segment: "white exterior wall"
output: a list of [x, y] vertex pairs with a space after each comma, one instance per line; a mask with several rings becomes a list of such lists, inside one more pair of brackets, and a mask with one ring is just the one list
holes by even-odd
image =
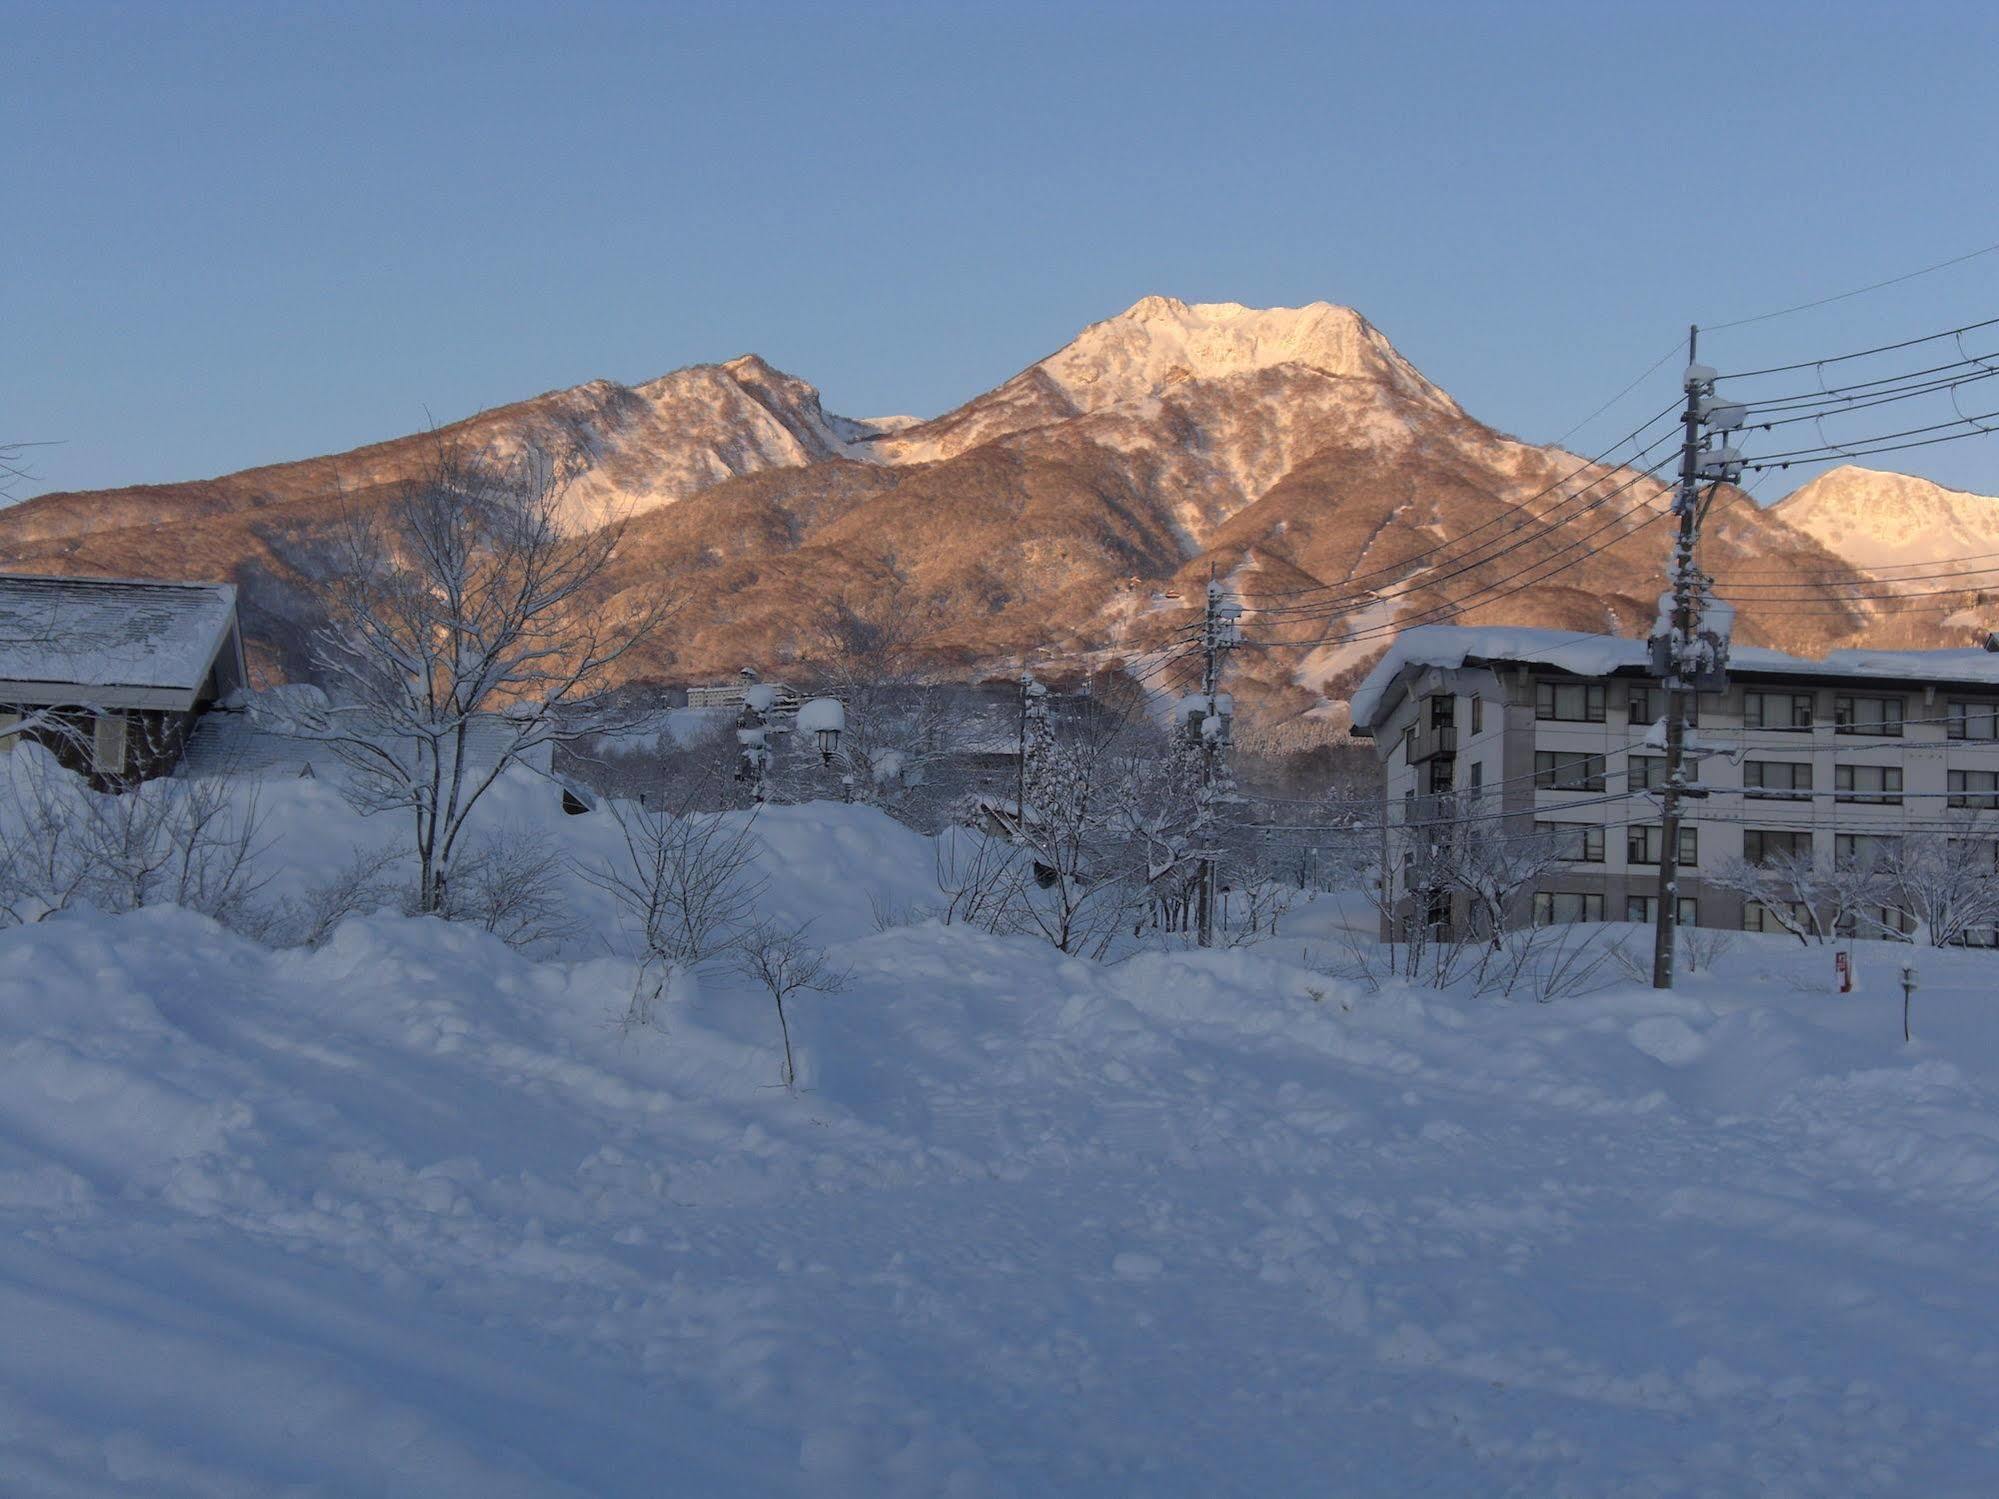
[[[1839, 833], [1897, 836], [1916, 826], [1964, 818], [1986, 826], [1999, 838], [1999, 813], [1949, 807], [1949, 770], [1999, 771], [1999, 741], [1950, 740], [1943, 720], [1951, 700], [1999, 706], [1995, 689], [1829, 680], [1817, 684], [1737, 682], [1721, 695], [1703, 695], [1692, 745], [1713, 751], [1698, 762], [1697, 784], [1712, 794], [1683, 803], [1683, 817], [1699, 832], [1694, 866], [1681, 868], [1680, 894], [1698, 900], [1701, 926], [1741, 927], [1743, 898], [1709, 886], [1703, 876], [1742, 856], [1748, 828], [1810, 831], [1814, 860], [1831, 865]], [[1654, 895], [1658, 865], [1628, 861], [1627, 824], [1657, 821], [1657, 802], [1622, 795], [1637, 788], [1631, 755], [1664, 755], [1642, 745], [1649, 723], [1630, 719], [1630, 691], [1658, 685], [1633, 678], [1593, 679], [1606, 690], [1604, 723], [1536, 720], [1534, 682], [1586, 682], [1541, 667], [1412, 669], [1403, 698], [1376, 731], [1388, 823], [1399, 824], [1429, 791], [1429, 766], [1408, 761], [1407, 727], [1428, 722], [1428, 697], [1445, 692], [1456, 698], [1457, 748], [1449, 790], [1468, 793], [1471, 764], [1483, 764], [1483, 788], [1496, 832], [1522, 831], [1530, 820], [1598, 824], [1604, 828], [1603, 861], [1569, 863], [1551, 889], [1603, 894], [1606, 920], [1624, 920], [1626, 895]], [[1905, 729], [1900, 737], [1839, 733], [1833, 721], [1835, 696], [1902, 697]], [[1535, 753], [1550, 750], [1606, 758], [1602, 792], [1540, 789], [1534, 783]], [[1744, 692], [1811, 695], [1815, 726], [1808, 730], [1744, 729]], [[1900, 767], [1904, 779], [1900, 805], [1840, 800], [1835, 770], [1840, 765]], [[1743, 761], [1800, 761], [1813, 766], [1810, 796], [1746, 795]], [[1483, 731], [1470, 732], [1473, 696], [1485, 699]], [[1387, 848], [1392, 878], [1399, 878], [1400, 855]], [[1578, 806], [1600, 795], [1613, 800]]]

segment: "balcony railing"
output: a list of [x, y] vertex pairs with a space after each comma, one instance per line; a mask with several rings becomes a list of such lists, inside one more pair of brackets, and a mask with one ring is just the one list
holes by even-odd
[[1418, 726], [1412, 741], [1410, 759], [1412, 764], [1424, 762], [1441, 757], [1455, 756], [1457, 752], [1457, 730], [1455, 725], [1435, 725], [1423, 724]]

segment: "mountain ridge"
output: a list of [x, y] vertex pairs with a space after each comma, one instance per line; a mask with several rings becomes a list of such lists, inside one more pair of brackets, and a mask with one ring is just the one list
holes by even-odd
[[[529, 442], [572, 447], [583, 456], [569, 517], [579, 528], [627, 518], [601, 607], [632, 608], [669, 585], [690, 595], [672, 634], [634, 655], [633, 672], [660, 681], [695, 681], [747, 666], [800, 670], [818, 648], [818, 622], [840, 601], [885, 599], [921, 629], [938, 673], [977, 676], [1036, 653], [1077, 669], [1146, 660], [1169, 690], [1185, 664], [1158, 668], [1211, 569], [1249, 592], [1308, 587], [1348, 608], [1249, 617], [1257, 648], [1237, 654], [1246, 704], [1270, 720], [1308, 715], [1337, 727], [1339, 697], [1396, 626], [1440, 617], [1633, 632], [1649, 625], [1663, 562], [1664, 491], [1651, 481], [1483, 425], [1419, 372], [1360, 312], [1325, 302], [1278, 310], [1148, 296], [990, 389], [930, 420], [858, 420], [827, 411], [817, 387], [753, 354], [677, 370], [634, 386], [595, 380], [351, 452], [174, 485], [43, 496], [0, 513], [0, 549], [17, 568], [231, 576], [241, 583], [265, 678], [301, 673], [317, 533], [342, 503], [380, 503], [444, 441], [504, 449]], [[1711, 528], [1718, 572], [1748, 560], [1795, 581], [1862, 574], [1799, 528], [1728, 491]], [[1745, 609], [1745, 637], [1789, 649], [1826, 648], [1865, 628], [1910, 629], [1838, 600], [1809, 618]]]

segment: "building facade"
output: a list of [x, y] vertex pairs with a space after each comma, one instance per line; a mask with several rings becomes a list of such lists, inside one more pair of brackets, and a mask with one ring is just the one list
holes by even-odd
[[[1354, 733], [1374, 742], [1384, 790], [1382, 849], [1395, 921], [1462, 922], [1464, 906], [1424, 873], [1424, 851], [1443, 837], [1531, 839], [1559, 856], [1513, 897], [1511, 921], [1654, 921], [1662, 835], [1656, 790], [1664, 779], [1664, 689], [1651, 675], [1646, 641], [1529, 629], [1426, 627], [1405, 632], [1354, 697]], [[1725, 691], [1698, 694], [1688, 770], [1695, 791], [1683, 804], [1677, 889], [1682, 924], [1742, 930], [1782, 930], [1767, 904], [1715, 882], [1717, 871], [1795, 854], [1827, 869], [1871, 858], [1913, 831], [1989, 840], [1999, 861], [1999, 654], [1980, 650], [1836, 653], [1819, 661], [1740, 646], [1733, 651]], [[1906, 920], [1885, 907], [1869, 919], [1892, 925]]]

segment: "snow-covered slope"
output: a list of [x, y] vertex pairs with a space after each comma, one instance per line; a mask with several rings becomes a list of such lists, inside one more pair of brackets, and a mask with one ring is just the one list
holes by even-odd
[[[853, 982], [790, 1007], [805, 1083], [780, 1089], [770, 1001], [723, 968], [677, 990], [655, 1031], [616, 1026], [632, 972], [591, 937], [565, 960], [532, 963], [476, 931], [386, 916], [351, 921], [319, 952], [269, 952], [183, 912], [61, 917], [0, 939], [0, 1490], [33, 1496], [796, 1496], [1629, 1495], [1985, 1495], [1997, 1490], [1999, 1154], [1999, 1030], [1988, 954], [1923, 952], [1914, 1046], [1903, 1046], [1892, 971], [1906, 951], [1863, 946], [1863, 994], [1827, 998], [1825, 952], [1757, 938], [1676, 995], [1633, 985], [1544, 1006], [1359, 985], [1300, 964], [1332, 949], [1327, 905], [1298, 908], [1263, 948], [1085, 964], [1034, 942], [933, 923], [874, 930], [868, 896], [894, 908], [926, 894], [926, 842], [858, 807], [771, 808], [759, 822], [771, 913], [814, 925]], [[322, 785], [266, 788], [285, 845], [320, 858], [365, 833]], [[508, 788], [506, 813], [583, 860], [608, 851], [608, 830]]]
[[[1771, 508], [1773, 513], [1861, 572], [1893, 571], [1917, 564], [1999, 553], [1999, 499], [1948, 489], [1919, 477], [1846, 465], [1822, 473]], [[1934, 589], [1935, 582], [1910, 585]]]
[[[1235, 303], [1195, 303], [1152, 294], [1115, 317], [1090, 325], [1076, 339], [992, 391], [941, 417], [894, 433], [873, 445], [882, 462], [938, 461], [1000, 437], [1086, 414], [1127, 408], [1127, 425], [1149, 429], [1145, 440], [1156, 446], [1175, 424], [1160, 421], [1160, 400], [1200, 382], [1231, 382], [1242, 417], [1258, 410], [1260, 424], [1284, 424], [1282, 385], [1237, 379], [1283, 368], [1364, 386], [1341, 399], [1358, 404], [1370, 400], [1369, 383], [1442, 412], [1462, 415], [1450, 397], [1415, 370], [1374, 326], [1352, 309], [1318, 301], [1301, 308], [1251, 308]], [[1314, 425], [1303, 412], [1301, 426]]]

